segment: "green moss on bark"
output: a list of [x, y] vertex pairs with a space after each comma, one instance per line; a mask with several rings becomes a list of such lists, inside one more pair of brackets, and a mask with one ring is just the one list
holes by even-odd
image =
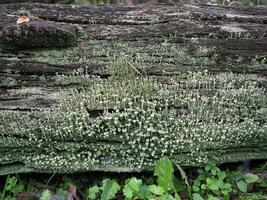
[[[181, 165], [200, 165], [208, 161], [225, 162], [232, 162], [250, 158], [266, 158], [266, 116], [261, 112], [266, 106], [266, 94], [264, 89], [259, 87], [256, 82], [249, 80], [248, 76], [228, 73], [218, 76], [212, 75], [205, 72], [183, 73], [177, 76], [156, 78], [136, 76], [137, 72], [129, 66], [122, 64], [120, 59], [119, 63], [114, 63], [113, 76], [108, 79], [93, 78], [81, 72], [70, 76], [58, 77], [58, 83], [79, 80], [83, 82], [83, 87], [72, 90], [63, 91], [64, 97], [58, 106], [48, 109], [23, 114], [19, 112], [0, 112], [0, 133], [2, 140], [0, 144], [0, 163], [11, 163], [20, 162], [24, 164], [24, 168], [36, 171], [51, 172], [70, 172], [94, 170], [117, 171], [131, 171], [148, 170], [152, 168], [156, 160], [162, 156], [166, 155]], [[8, 147], [10, 154], [5, 154]]]
[[47, 21], [43, 20], [34, 20], [27, 23], [20, 24], [12, 23], [8, 23], [2, 27], [2, 29], [0, 32], [1, 44], [2, 48], [9, 49], [24, 49], [38, 47], [62, 47], [71, 46], [77, 44], [78, 40], [78, 34], [77, 30], [74, 26], [68, 25], [64, 25], [57, 23]]

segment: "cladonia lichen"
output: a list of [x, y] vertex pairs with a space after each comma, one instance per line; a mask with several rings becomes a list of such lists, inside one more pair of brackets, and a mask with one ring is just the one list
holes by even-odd
[[[81, 71], [68, 76], [57, 75], [58, 81], [70, 82], [80, 80], [84, 82], [82, 86], [64, 92], [69, 94], [56, 107], [24, 114], [17, 112], [0, 112], [0, 133], [1, 137], [0, 148], [0, 163], [22, 162], [27, 167], [39, 171], [48, 171], [69, 172], [91, 170], [121, 171], [148, 170], [153, 166], [155, 161], [162, 156], [166, 155], [181, 165], [199, 165], [211, 160], [218, 162], [238, 161], [250, 158], [266, 158], [266, 118], [260, 109], [266, 107], [266, 91], [246, 75], [237, 75], [230, 73], [215, 75], [210, 74], [206, 71], [181, 73], [174, 76], [165, 76], [157, 77], [141, 75], [133, 68], [119, 60], [119, 63], [114, 63], [111, 77], [104, 79], [93, 77]], [[8, 147], [9, 154], [4, 153]]]

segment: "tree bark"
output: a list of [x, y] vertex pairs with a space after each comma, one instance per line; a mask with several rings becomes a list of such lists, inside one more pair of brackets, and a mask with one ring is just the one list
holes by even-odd
[[[166, 155], [181, 165], [199, 165], [211, 160], [219, 163], [239, 161], [246, 159], [267, 159], [267, 100], [266, 96], [267, 78], [267, 7], [230, 7], [203, 5], [180, 5], [176, 4], [123, 6], [90, 6], [35, 4], [0, 4], [0, 135], [0, 174], [23, 172], [72, 172], [94, 170], [117, 171], [131, 171], [150, 170], [159, 157]], [[29, 23], [15, 24], [19, 15], [27, 15], [30, 19]]]

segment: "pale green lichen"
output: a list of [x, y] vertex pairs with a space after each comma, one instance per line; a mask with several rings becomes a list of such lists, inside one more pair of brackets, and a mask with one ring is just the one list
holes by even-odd
[[[16, 112], [0, 112], [0, 133], [2, 137], [0, 145], [0, 163], [23, 162], [27, 168], [31, 168], [37, 171], [60, 172], [66, 172], [96, 170], [104, 170], [108, 171], [119, 170], [126, 171], [151, 169], [157, 159], [165, 154], [181, 165], [198, 165], [213, 160], [220, 162], [238, 161], [250, 158], [266, 158], [267, 131], [266, 116], [259, 111], [265, 108], [267, 100], [266, 91], [246, 75], [237, 75], [230, 73], [218, 75], [212, 75], [207, 72], [193, 72], [183, 73], [170, 77], [150, 77], [142, 76], [126, 62], [125, 57], [117, 62], [110, 69], [113, 75], [107, 79], [92, 77], [83, 71], [76, 72], [68, 76], [57, 76], [58, 85], [82, 82], [78, 88], [64, 91], [64, 96], [68, 93], [67, 97], [61, 101], [57, 107], [27, 114], [23, 114]], [[5, 154], [6, 145], [13, 146], [9, 154]]]

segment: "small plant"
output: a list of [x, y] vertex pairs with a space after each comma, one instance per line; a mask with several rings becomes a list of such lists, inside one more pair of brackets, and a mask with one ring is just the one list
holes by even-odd
[[192, 196], [193, 200], [217, 200], [221, 199], [225, 200], [229, 200], [232, 194], [239, 194], [240, 197], [242, 194], [247, 192], [248, 184], [254, 183], [259, 180], [258, 176], [251, 173], [244, 174], [240, 171], [230, 173], [229, 171], [222, 171], [213, 163], [205, 166], [204, 169], [198, 169], [198, 175], [195, 180], [192, 187], [193, 192]]
[[120, 189], [120, 187], [117, 181], [109, 179], [105, 179], [102, 181], [102, 185], [101, 187], [95, 186], [93, 186], [86, 190], [86, 199], [91, 200], [95, 199], [99, 199], [99, 196], [101, 200], [109, 200], [114, 198]]
[[0, 200], [16, 200], [17, 195], [22, 192], [24, 191], [24, 187], [22, 183], [20, 183], [17, 177], [13, 176], [7, 176], [5, 184], [3, 188], [2, 192], [0, 192]]
[[193, 193], [193, 200], [218, 200], [223, 198], [225, 200], [229, 200], [230, 198], [230, 194], [233, 190], [232, 186], [231, 181], [232, 180], [227, 177], [227, 173], [225, 171], [221, 171], [215, 164], [208, 164], [210, 165], [206, 165], [204, 169], [199, 169], [198, 171], [198, 175], [195, 180], [192, 187]]
[[40, 198], [40, 200], [50, 200], [51, 198], [51, 194], [50, 190], [46, 189], [47, 190], [44, 190]]
[[91, 187], [86, 190], [86, 194], [84, 195], [86, 195], [86, 199], [96, 199], [97, 196], [100, 191], [100, 187], [96, 186], [93, 186]]
[[58, 195], [62, 195], [64, 196], [68, 195], [69, 191], [69, 189], [72, 185], [76, 185], [74, 181], [68, 177], [67, 176], [63, 176], [62, 183], [61, 183], [56, 191], [57, 196]]
[[[149, 184], [144, 183], [142, 179], [139, 179], [135, 177], [126, 180], [122, 191], [124, 196], [125, 200], [130, 200], [134, 199], [147, 200], [155, 199], [166, 200], [179, 200], [181, 199], [177, 192], [175, 185], [174, 178], [174, 170], [173, 166], [171, 162], [167, 157], [163, 157], [157, 162], [155, 167], [154, 174], [157, 178], [157, 186], [152, 180], [148, 180]], [[120, 190], [119, 184], [114, 180], [108, 179], [104, 179], [101, 187], [95, 185], [86, 190], [86, 195], [85, 195], [88, 200], [92, 200], [96, 199], [107, 200], [113, 199]], [[181, 177], [186, 177], [184, 172], [184, 175]]]
[[173, 174], [174, 170], [173, 166], [171, 162], [167, 157], [162, 157], [157, 163], [155, 167], [154, 174], [157, 178], [157, 181], [158, 185], [153, 184], [149, 185], [143, 184], [142, 180], [135, 177], [131, 178], [132, 179], [127, 180], [123, 190], [123, 194], [124, 194], [126, 200], [130, 200], [138, 198], [139, 199], [148, 200], [152, 199], [171, 200], [179, 200], [181, 199], [176, 190], [174, 182], [174, 176]]
[[166, 195], [172, 189], [175, 194], [175, 199], [180, 199], [180, 198], [174, 186], [173, 179], [174, 178], [173, 175], [174, 170], [173, 166], [171, 162], [167, 157], [162, 157], [164, 158], [160, 159], [155, 167], [154, 175], [158, 177], [157, 178], [158, 185], [164, 189]]
[[233, 179], [235, 183], [236, 189], [237, 187], [237, 192], [246, 193], [248, 189], [248, 186], [249, 184], [257, 182], [259, 179], [259, 177], [258, 176], [251, 173], [244, 174], [240, 171], [237, 171], [232, 174]]

